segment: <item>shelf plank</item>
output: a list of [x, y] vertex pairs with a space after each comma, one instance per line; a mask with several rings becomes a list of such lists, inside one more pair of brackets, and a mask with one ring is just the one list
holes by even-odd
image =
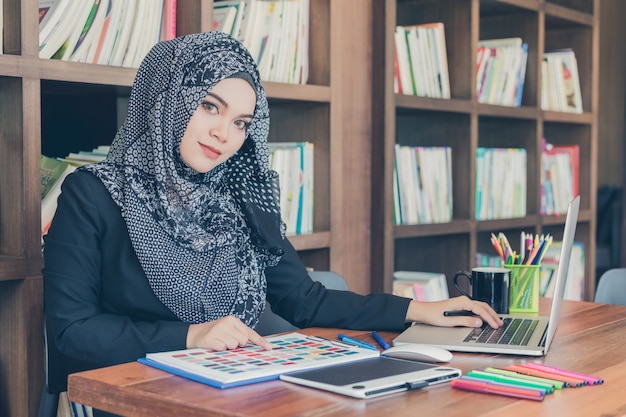
[[396, 106], [399, 109], [411, 109], [433, 111], [440, 111], [462, 113], [473, 113], [476, 104], [468, 100], [456, 99], [447, 99], [431, 98], [408, 95], [400, 94], [395, 94]]
[[454, 220], [448, 223], [428, 224], [404, 225], [395, 225], [393, 233], [395, 238], [405, 238], [418, 237], [435, 236], [457, 234], [470, 233], [473, 227], [473, 221], [465, 219], [466, 220]]
[[294, 247], [299, 251], [303, 250], [322, 249], [330, 247], [331, 233], [329, 232], [316, 232], [311, 234], [289, 235], [287, 237]]
[[0, 259], [0, 281], [5, 281], [20, 280], [27, 277], [40, 276], [43, 265], [43, 257], [29, 258], [7, 257], [3, 255]]
[[572, 123], [581, 124], [585, 124], [589, 125], [593, 123], [594, 119], [594, 114], [586, 112], [584, 113], [572, 113], [553, 111], [543, 111], [543, 121], [554, 122]]
[[482, 116], [488, 116], [512, 118], [533, 120], [537, 118], [539, 114], [539, 110], [535, 107], [526, 106], [518, 107], [504, 106], [481, 103], [477, 103], [478, 114]]
[[330, 96], [331, 92], [330, 87], [317, 85], [297, 85], [269, 82], [265, 82], [264, 87], [269, 100], [282, 100], [295, 101], [321, 102], [325, 103], [330, 102]]
[[546, 15], [546, 21], [551, 20], [551, 18], [556, 18], [578, 24], [591, 27], [594, 25], [594, 16], [590, 14], [586, 13], [562, 6], [552, 3], [545, 3], [544, 8]]

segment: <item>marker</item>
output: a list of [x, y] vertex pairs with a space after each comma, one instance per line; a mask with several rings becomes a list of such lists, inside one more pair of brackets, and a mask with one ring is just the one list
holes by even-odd
[[518, 378], [523, 379], [544, 383], [552, 385], [555, 389], [559, 390], [563, 388], [565, 384], [561, 381], [533, 376], [529, 375], [522, 374], [518, 372], [513, 371], [509, 371], [502, 369], [489, 367], [485, 369], [485, 372], [489, 372]]
[[541, 371], [520, 365], [512, 365], [508, 366], [505, 366], [504, 369], [513, 371], [529, 375], [550, 379], [554, 379], [565, 383], [565, 387], [579, 387], [587, 384], [586, 382], [580, 379], [576, 379], [553, 374], [547, 372]]
[[519, 389], [523, 389], [537, 392], [541, 394], [546, 395], [547, 393], [544, 389], [531, 387], [527, 386], [521, 386], [516, 384], [505, 382], [489, 380], [482, 378], [478, 378], [474, 376], [466, 375], [462, 377], [463, 379], [475, 382], [482, 383], [486, 382], [492, 384], [499, 386]]
[[504, 375], [481, 371], [474, 370], [467, 373], [467, 376], [473, 377], [494, 382], [510, 384], [527, 388], [532, 388], [544, 390], [546, 394], [554, 393], [554, 385], [545, 383], [527, 380], [516, 377]]
[[535, 369], [544, 371], [552, 374], [579, 379], [585, 380], [589, 385], [594, 385], [601, 384], [605, 381], [601, 378], [570, 371], [568, 371], [555, 367], [542, 364], [534, 363], [530, 362], [522, 365], [523, 366]]
[[372, 331], [372, 336], [380, 345], [385, 350], [390, 348], [390, 346], [376, 331]]
[[362, 348], [379, 351], [377, 350], [379, 349], [375, 346], [366, 342], [349, 337], [339, 333], [338, 335], [338, 339], [343, 342], [346, 343], [351, 344]]
[[458, 379], [452, 380], [451, 385], [453, 388], [476, 392], [483, 393], [495, 394], [512, 397], [539, 401], [543, 401], [544, 397], [543, 391], [533, 389], [517, 388], [497, 384], [489, 381], [482, 382], [474, 381], [463, 376]]

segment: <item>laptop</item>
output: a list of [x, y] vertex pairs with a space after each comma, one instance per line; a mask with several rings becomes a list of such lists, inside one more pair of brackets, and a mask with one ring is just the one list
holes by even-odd
[[407, 329], [392, 341], [394, 345], [412, 343], [436, 345], [452, 351], [480, 353], [490, 353], [524, 355], [531, 356], [542, 356], [547, 353], [556, 330], [560, 314], [578, 216], [580, 201], [580, 195], [570, 202], [568, 207], [561, 250], [557, 272], [554, 293], [551, 306], [550, 316], [507, 314], [501, 315], [506, 324], [500, 329], [493, 329], [486, 324], [480, 328], [453, 327], [455, 328], [440, 327], [417, 323]]

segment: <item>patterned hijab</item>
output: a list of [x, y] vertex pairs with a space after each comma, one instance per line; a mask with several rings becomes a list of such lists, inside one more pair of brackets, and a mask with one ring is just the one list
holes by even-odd
[[[266, 288], [265, 267], [277, 264], [282, 254], [281, 244], [285, 229], [280, 217], [277, 174], [269, 169], [268, 135], [269, 127], [269, 108], [255, 62], [245, 48], [236, 40], [219, 31], [185, 36], [156, 44], [139, 67], [131, 93], [127, 118], [115, 137], [106, 161], [82, 168], [98, 176], [122, 211], [135, 252], [156, 296], [183, 321], [197, 323], [234, 315], [251, 327], [255, 326], [265, 305]], [[208, 91], [220, 80], [233, 76], [246, 79], [253, 85], [256, 95], [256, 107], [242, 148], [231, 158], [205, 174], [189, 168], [180, 157], [179, 147], [188, 122]]]

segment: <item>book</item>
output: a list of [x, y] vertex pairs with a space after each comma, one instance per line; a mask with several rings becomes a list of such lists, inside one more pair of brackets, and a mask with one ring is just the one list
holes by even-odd
[[394, 58], [396, 67], [394, 84], [398, 87], [397, 92], [409, 95], [450, 99], [450, 89], [444, 24], [440, 22], [406, 26], [397, 26], [394, 35], [395, 54]]
[[88, 52], [96, 48], [100, 37], [104, 16], [107, 12], [109, 0], [91, 0], [87, 5], [85, 15], [80, 18], [84, 23], [80, 31], [79, 37], [73, 46], [70, 41], [69, 47], [61, 57], [53, 56], [55, 58], [77, 62], [89, 62], [87, 56]]
[[299, 370], [316, 369], [335, 364], [346, 363], [363, 359], [379, 357], [379, 350], [365, 349], [340, 342], [294, 332], [292, 333], [266, 338], [272, 345], [272, 350], [267, 351], [256, 345], [249, 344], [232, 350], [216, 351], [198, 348], [156, 353], [149, 353], [138, 362], [199, 382], [222, 389], [277, 379], [282, 374]]
[[121, 66], [128, 67], [133, 67], [140, 48], [142, 43], [142, 37], [146, 34], [149, 27], [149, 14], [150, 5], [149, 0], [136, 0], [132, 23], [130, 26], [133, 29], [129, 35], [127, 47], [123, 54]]
[[287, 234], [311, 233], [313, 229], [313, 199], [314, 164], [313, 157], [314, 145], [310, 142], [269, 142], [270, 156], [270, 168], [278, 173], [279, 177], [281, 215], [286, 225]]
[[[78, 24], [82, 29], [85, 22], [78, 21], [85, 6], [89, 0], [84, 0], [76, 5], [72, 4], [72, 7], [67, 6], [62, 12], [48, 36], [42, 39], [42, 35], [40, 30], [40, 35], [39, 54], [40, 58], [49, 59], [58, 52], [69, 39]], [[60, 4], [54, 12], [53, 17], [58, 13], [61, 5]]]
[[41, 155], [41, 174], [42, 190], [41, 195], [42, 199], [41, 208], [41, 224], [42, 236], [46, 234], [56, 211], [57, 205], [57, 199], [61, 192], [61, 186], [66, 176], [75, 170], [75, 166], [67, 162]]
[[233, 36], [234, 27], [240, 5], [240, 1], [237, 0], [233, 1], [223, 1], [214, 3], [213, 14], [213, 31], [220, 31], [229, 34]]
[[405, 146], [396, 144], [394, 159], [394, 176], [397, 176], [397, 185], [394, 190], [395, 211], [402, 214], [395, 224], [424, 224], [449, 222], [452, 218], [453, 199], [452, 190], [452, 159], [450, 147]]
[[118, 31], [109, 57], [107, 63], [114, 66], [121, 66], [123, 62], [127, 49], [130, 37], [133, 31], [133, 24], [135, 17], [136, 1], [123, 1], [123, 9], [121, 12], [120, 21]]
[[518, 37], [483, 40], [478, 42], [476, 75], [477, 95], [479, 102], [497, 105], [512, 106], [520, 106], [521, 102], [526, 68], [528, 45]]
[[450, 298], [445, 274], [441, 273], [413, 271], [395, 271], [393, 275], [393, 284], [392, 293], [396, 295], [414, 299], [420, 301], [437, 301]]
[[135, 68], [139, 67], [143, 59], [152, 47], [160, 40], [161, 30], [161, 26], [163, 11], [163, 0], [151, 0], [144, 2], [143, 12], [145, 15], [140, 31], [133, 34], [133, 36], [138, 36], [139, 40], [135, 53], [128, 61], [128, 66]]
[[[546, 65], [542, 64], [542, 71], [547, 73], [542, 75], [542, 110], [550, 110], [577, 113], [583, 113], [582, 100], [577, 62], [574, 51], [570, 49], [546, 52], [545, 51], [543, 59]], [[547, 99], [543, 99], [544, 93]]]
[[[584, 271], [585, 267], [584, 258], [584, 244], [581, 242], [574, 242], [568, 268], [567, 278], [563, 299], [578, 301], [584, 299]], [[558, 241], [554, 241], [547, 249], [541, 263], [540, 284], [540, 296], [549, 297], [553, 297], [557, 270], [559, 264], [562, 242]]]
[[67, 8], [70, 3], [70, 0], [39, 0], [39, 43], [40, 47], [58, 25]]
[[160, 37], [161, 40], [170, 40], [176, 37], [176, 0], [164, 0], [163, 7], [163, 14]]
[[110, 0], [103, 23], [99, 39], [95, 51], [92, 63], [107, 65], [116, 36], [117, 37], [119, 29], [119, 25], [121, 18], [121, 14], [123, 10], [123, 0]]
[[475, 214], [476, 220], [485, 220], [509, 218], [518, 218], [526, 216], [527, 170], [527, 151], [523, 148], [488, 148], [478, 147], [476, 154], [476, 199]]
[[547, 142], [543, 138], [542, 149], [541, 203], [541, 214], [549, 215], [566, 213], [569, 202], [575, 198], [579, 193], [579, 156], [580, 150], [578, 144], [564, 145], [554, 145]]

